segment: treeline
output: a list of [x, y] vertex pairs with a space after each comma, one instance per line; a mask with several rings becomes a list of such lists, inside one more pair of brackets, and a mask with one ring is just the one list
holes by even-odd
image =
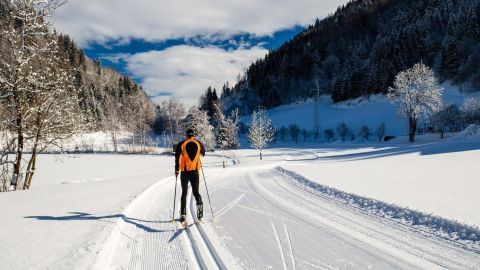
[[250, 66], [244, 75], [240, 76], [238, 83], [234, 87], [225, 86], [221, 98], [227, 110], [238, 107], [244, 115], [250, 113], [259, 105], [269, 108], [314, 96], [311, 89], [316, 88], [317, 79], [322, 91], [331, 95], [335, 102], [377, 93], [385, 93], [392, 84], [397, 73], [421, 62], [432, 68], [439, 76], [441, 81], [450, 80], [466, 91], [480, 90], [480, 71], [477, 66], [480, 61], [480, 1], [476, 0], [355, 0], [341, 7], [332, 15], [316, 23], [277, 49], [268, 53], [264, 59], [258, 60]]

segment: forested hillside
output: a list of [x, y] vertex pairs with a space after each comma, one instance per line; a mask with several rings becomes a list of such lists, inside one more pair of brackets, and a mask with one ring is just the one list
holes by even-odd
[[[131, 79], [122, 75], [111, 68], [103, 67], [99, 61], [88, 58], [80, 48], [68, 36], [55, 33], [51, 33], [43, 38], [45, 43], [55, 39], [60, 59], [65, 60], [66, 67], [73, 82], [74, 90], [70, 92], [76, 99], [86, 121], [93, 130], [110, 126], [111, 115], [126, 115], [120, 125], [126, 126], [133, 125], [137, 119], [131, 119], [132, 112], [136, 111], [139, 104], [148, 105], [153, 114], [154, 106], [147, 96], [143, 89], [139, 86]], [[1, 30], [6, 31], [17, 23], [12, 17], [13, 8], [8, 0], [0, 0], [0, 16]], [[3, 66], [8, 65], [8, 60], [12, 54], [12, 43], [3, 33], [0, 37], [0, 51]], [[2, 68], [3, 76], [11, 76], [4, 73], [8, 70]], [[118, 117], [114, 117], [116, 121], [119, 121]]]
[[225, 87], [221, 97], [228, 110], [238, 106], [245, 113], [249, 113], [259, 105], [269, 108], [307, 98], [313, 95], [311, 89], [315, 87], [317, 79], [323, 92], [331, 94], [334, 101], [340, 101], [376, 93], [385, 93], [398, 72], [410, 67], [416, 63], [421, 62], [431, 67], [442, 80], [450, 80], [466, 91], [480, 90], [480, 72], [478, 68], [480, 61], [480, 0], [355, 0], [338, 9], [336, 13], [316, 23], [279, 48], [271, 52], [264, 58], [252, 64], [234, 87]]

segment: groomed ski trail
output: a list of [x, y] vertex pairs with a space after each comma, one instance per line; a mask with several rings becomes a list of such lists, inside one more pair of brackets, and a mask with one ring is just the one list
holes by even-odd
[[[228, 269], [204, 231], [200, 223], [194, 223], [196, 212], [195, 204], [192, 200], [190, 187], [187, 199], [187, 208], [190, 204], [187, 220], [189, 224], [187, 228], [183, 228], [178, 221], [172, 222], [172, 208], [175, 180], [172, 176], [156, 183], [134, 200], [127, 208], [123, 214], [125, 218], [118, 221], [112, 232], [101, 250], [93, 269]], [[211, 218], [207, 213], [204, 218], [203, 224], [208, 223]], [[181, 188], [177, 185], [177, 200], [179, 200]], [[178, 220], [179, 205], [174, 212]], [[228, 254], [224, 251], [221, 256], [228, 258]]]
[[[294, 177], [276, 169], [265, 169], [257, 170], [251, 168], [238, 170], [221, 175], [224, 180], [231, 184], [214, 192], [215, 204], [219, 206], [235, 202], [228, 212], [224, 213], [214, 225], [218, 237], [236, 258], [238, 265], [244, 269], [383, 269], [480, 269], [480, 254], [474, 251], [464, 249], [446, 240], [420, 233], [414, 228], [385, 219], [376, 217], [333, 199], [305, 186], [299, 185]], [[244, 194], [240, 202], [235, 199]]]
[[[463, 248], [443, 239], [418, 232], [415, 228], [386, 219], [377, 217], [330, 197], [306, 185], [284, 170], [270, 166], [226, 169], [213, 169], [207, 176], [216, 220], [213, 222], [204, 187], [203, 178], [201, 176], [200, 190], [204, 199], [204, 220], [196, 224], [196, 204], [190, 191], [187, 200], [187, 228], [182, 228], [179, 222], [171, 223], [171, 216], [175, 179], [171, 177], [160, 181], [147, 190], [131, 203], [124, 213], [124, 217], [116, 225], [98, 258], [95, 269], [480, 269], [480, 253]], [[175, 213], [178, 218], [178, 206]]]

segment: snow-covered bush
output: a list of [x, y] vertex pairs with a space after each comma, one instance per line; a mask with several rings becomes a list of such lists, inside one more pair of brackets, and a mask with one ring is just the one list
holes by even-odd
[[398, 112], [400, 116], [407, 118], [409, 122], [409, 141], [414, 143], [417, 126], [417, 122], [420, 117], [427, 117], [433, 113], [437, 112], [442, 106], [442, 90], [432, 70], [422, 63], [418, 63], [411, 68], [401, 72], [397, 75], [394, 81], [394, 87], [389, 88], [388, 96], [391, 101], [399, 104]]

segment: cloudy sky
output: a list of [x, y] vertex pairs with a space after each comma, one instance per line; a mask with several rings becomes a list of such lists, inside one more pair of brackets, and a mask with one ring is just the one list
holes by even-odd
[[90, 57], [101, 59], [104, 65], [112, 66], [133, 77], [142, 84], [149, 95], [157, 102], [172, 97], [179, 99], [188, 106], [196, 104], [200, 96], [210, 84], [219, 90], [225, 82], [235, 83], [238, 74], [243, 72], [255, 59], [264, 57], [268, 50], [274, 49], [309, 25], [335, 11], [337, 6], [347, 2], [346, 0], [184, 0], [171, 1], [160, 0], [70, 0], [56, 12], [55, 26], [58, 31], [69, 34], [87, 53]]

